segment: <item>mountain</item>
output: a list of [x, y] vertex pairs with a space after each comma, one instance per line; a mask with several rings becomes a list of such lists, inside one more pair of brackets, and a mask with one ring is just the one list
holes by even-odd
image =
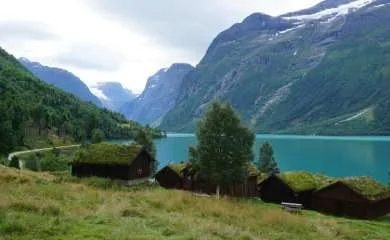
[[[19, 63], [16, 59], [1, 48], [0, 49], [0, 156], [16, 149], [50, 146], [72, 142], [81, 142], [91, 137], [93, 132], [98, 131], [103, 132], [108, 139], [122, 138], [131, 138], [136, 130], [141, 129], [140, 125], [134, 122], [126, 120], [123, 115], [99, 108], [90, 102], [85, 102], [80, 100], [74, 96], [42, 81], [36, 77]], [[151, 134], [157, 133], [156, 129], [152, 129]]]
[[152, 124], [157, 122], [175, 105], [177, 96], [184, 77], [195, 68], [188, 64], [177, 63], [168, 68], [159, 70], [156, 74], [150, 77], [142, 94], [132, 101], [122, 107], [121, 111], [127, 118], [145, 124]]
[[120, 83], [116, 82], [105, 82], [103, 83], [99, 83], [94, 86], [90, 87], [91, 92], [100, 99], [100, 100], [103, 104], [103, 106], [109, 109], [114, 111], [118, 111], [122, 108], [125, 103], [127, 103], [136, 98], [136, 95], [129, 90], [124, 88]]
[[19, 58], [19, 62], [24, 66], [38, 78], [65, 91], [74, 95], [82, 100], [91, 102], [100, 107], [102, 106], [101, 101], [94, 95], [90, 91], [86, 84], [83, 83], [78, 77], [64, 69], [50, 67], [44, 66], [37, 62], [32, 62], [25, 58]]
[[274, 17], [256, 13], [221, 33], [213, 40], [204, 57], [195, 69], [185, 77], [175, 107], [166, 114], [160, 127], [169, 131], [193, 131], [197, 119], [201, 117], [209, 103], [215, 100], [230, 102], [239, 113], [246, 124], [258, 132], [316, 134], [390, 134], [390, 51], [390, 0], [327, 0], [309, 9]]

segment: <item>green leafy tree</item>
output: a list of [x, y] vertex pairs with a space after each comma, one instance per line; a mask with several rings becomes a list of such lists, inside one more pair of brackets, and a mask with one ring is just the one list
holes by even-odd
[[105, 136], [104, 132], [100, 129], [93, 129], [92, 133], [91, 142], [95, 144], [98, 143], [99, 143], [105, 140]]
[[198, 143], [197, 147], [191, 147], [189, 151], [190, 160], [199, 171], [200, 178], [210, 184], [216, 185], [216, 195], [219, 199], [220, 187], [243, 182], [247, 174], [246, 164], [253, 159], [252, 147], [254, 142], [254, 134], [247, 128], [242, 125], [239, 118], [229, 104], [222, 104], [215, 102], [210, 107], [203, 118], [199, 122], [197, 128], [196, 135]]
[[275, 173], [277, 170], [277, 164], [274, 155], [274, 151], [272, 146], [270, 143], [266, 142], [260, 148], [260, 155], [258, 165], [259, 170], [265, 173]]
[[153, 141], [152, 135], [147, 132], [147, 131], [143, 129], [139, 129], [136, 133], [134, 139], [136, 143], [145, 147], [146, 151], [152, 155], [155, 160], [155, 162], [151, 169], [153, 174], [157, 171], [158, 165], [159, 164], [156, 158], [156, 147]]

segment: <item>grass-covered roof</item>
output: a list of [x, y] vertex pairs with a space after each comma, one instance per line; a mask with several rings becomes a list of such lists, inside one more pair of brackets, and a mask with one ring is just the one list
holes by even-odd
[[318, 189], [325, 185], [326, 185], [332, 182], [332, 181], [329, 177], [322, 175], [313, 174], [306, 172], [285, 172], [278, 175], [279, 178], [288, 185], [295, 191], [298, 192]]
[[86, 149], [83, 149], [78, 152], [77, 153], [73, 162], [76, 163], [101, 164], [104, 165], [130, 165], [140, 151], [142, 147], [136, 144], [126, 145], [113, 144], [105, 143], [101, 143], [97, 144], [92, 144], [88, 145]]
[[370, 177], [365, 176], [361, 177], [350, 177], [341, 179], [340, 181], [344, 183], [356, 191], [364, 196], [369, 199], [379, 199], [385, 197], [390, 197], [390, 188], [383, 185], [379, 183], [372, 178]]
[[187, 163], [181, 163], [179, 164], [169, 164], [168, 167], [178, 175], [178, 176], [183, 177], [183, 170], [188, 167], [189, 167], [189, 164]]

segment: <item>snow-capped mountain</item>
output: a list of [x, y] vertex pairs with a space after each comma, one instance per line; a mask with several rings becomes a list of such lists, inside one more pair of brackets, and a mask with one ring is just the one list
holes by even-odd
[[134, 99], [136, 96], [132, 91], [123, 87], [120, 83], [116, 82], [102, 82], [90, 87], [91, 92], [100, 99], [100, 100], [103, 104], [103, 106], [111, 110], [115, 111], [119, 111], [125, 103], [126, 103]]
[[[328, 22], [336, 19], [337, 17], [344, 16], [350, 13], [358, 10], [375, 2], [375, 0], [357, 0], [353, 1], [349, 0], [343, 1], [326, 1], [314, 8], [317, 12], [312, 9], [308, 11], [304, 11], [283, 16], [284, 19], [289, 20], [295, 21], [299, 24], [300, 23], [304, 23], [309, 21], [318, 20], [322, 20]], [[324, 4], [328, 7], [329, 8], [324, 8]]]
[[128, 119], [137, 121], [138, 122], [146, 124], [151, 124], [157, 121], [175, 105], [177, 96], [183, 79], [193, 68], [190, 64], [173, 64], [171, 67], [162, 69], [148, 79], [146, 86], [142, 94], [132, 101], [123, 106], [121, 111]]

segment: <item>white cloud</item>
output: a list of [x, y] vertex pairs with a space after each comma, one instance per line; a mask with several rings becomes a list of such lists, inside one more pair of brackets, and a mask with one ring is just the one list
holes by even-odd
[[287, 12], [304, 8], [319, 2], [319, 0], [299, 0], [295, 1], [281, 0], [265, 1], [243, 0], [200, 0], [196, 1], [168, 0], [161, 1], [149, 0], [138, 1], [134, 0], [71, 0], [63, 1], [41, 0], [28, 1], [22, 0], [0, 0], [0, 45], [17, 57], [25, 57], [46, 65], [64, 68], [72, 72], [88, 84], [92, 85], [97, 82], [112, 81], [117, 81], [138, 93], [142, 90], [148, 77], [158, 70], [175, 62], [186, 62], [196, 65], [205, 52], [214, 37], [220, 32], [254, 12], [262, 12], [272, 15], [277, 15]]

